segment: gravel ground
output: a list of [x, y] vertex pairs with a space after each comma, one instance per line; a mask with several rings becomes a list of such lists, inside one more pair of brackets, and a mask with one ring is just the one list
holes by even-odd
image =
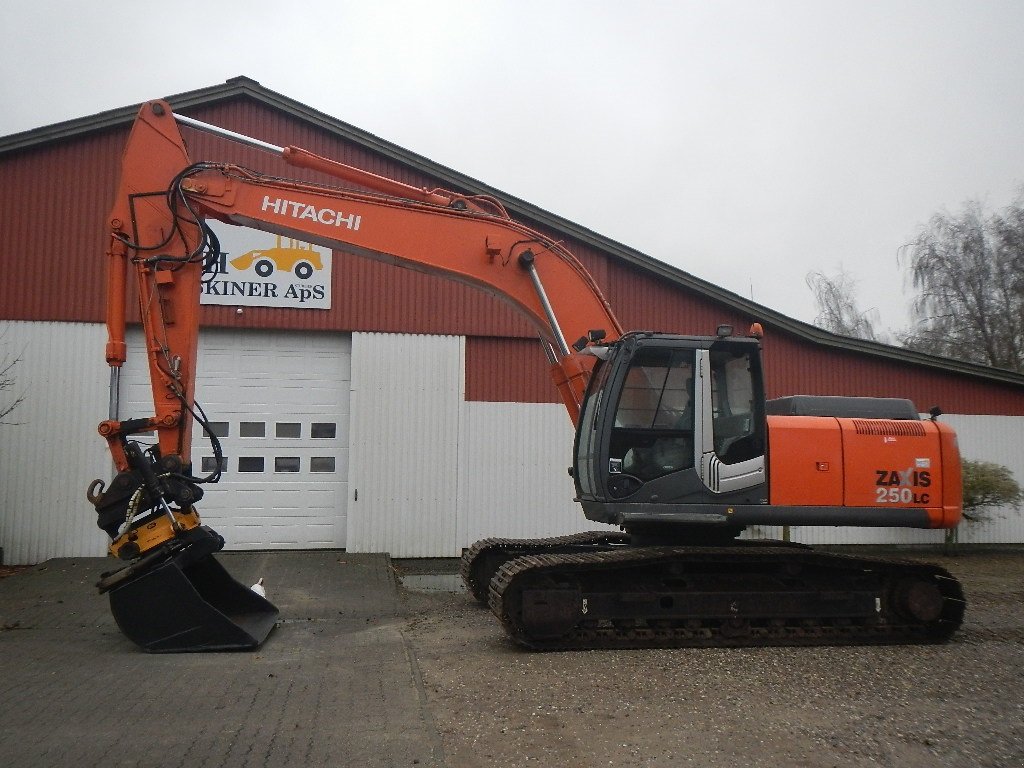
[[[965, 624], [949, 645], [933, 647], [797, 648], [564, 652], [540, 654], [523, 651], [506, 639], [493, 616], [464, 593], [409, 590], [416, 579], [407, 579], [404, 597], [410, 615], [403, 630], [415, 653], [435, 721], [442, 734], [447, 765], [470, 768], [474, 766], [737, 766], [852, 767], [1024, 766], [1024, 551], [971, 551], [953, 558], [933, 554], [919, 559], [938, 561], [962, 580], [969, 601]], [[407, 562], [396, 565], [400, 577], [428, 570], [452, 571], [452, 563], [429, 565]]]

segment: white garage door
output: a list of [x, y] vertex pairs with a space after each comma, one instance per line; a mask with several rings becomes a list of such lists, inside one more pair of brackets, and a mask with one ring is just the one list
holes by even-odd
[[[287, 332], [203, 330], [200, 339], [196, 394], [223, 446], [224, 470], [220, 483], [204, 486], [206, 494], [198, 506], [203, 521], [225, 536], [227, 549], [339, 548], [346, 546], [351, 338], [344, 335]], [[129, 360], [123, 376], [121, 418], [152, 414], [152, 402], [140, 331], [129, 337]], [[213, 466], [213, 455], [202, 429], [194, 430], [192, 455], [196, 474], [206, 475]]]

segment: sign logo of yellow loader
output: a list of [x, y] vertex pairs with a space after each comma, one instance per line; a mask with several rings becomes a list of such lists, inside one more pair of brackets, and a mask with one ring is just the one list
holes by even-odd
[[309, 280], [315, 271], [323, 271], [323, 265], [318, 251], [310, 244], [292, 239], [288, 239], [288, 245], [283, 245], [284, 238], [276, 236], [277, 243], [275, 247], [263, 250], [251, 250], [229, 262], [236, 270], [245, 270], [251, 268], [262, 278], [270, 277], [276, 269], [291, 272], [300, 280]]

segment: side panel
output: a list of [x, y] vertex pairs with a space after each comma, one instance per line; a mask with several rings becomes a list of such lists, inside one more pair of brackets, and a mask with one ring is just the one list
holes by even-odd
[[463, 337], [396, 334], [359, 333], [353, 334], [352, 365], [352, 428], [350, 440], [351, 472], [347, 548], [354, 552], [388, 552], [395, 557], [450, 557], [460, 555], [456, 532], [458, 483], [460, 409], [463, 399], [464, 341]]
[[816, 418], [797, 416], [770, 416], [768, 420], [768, 452], [769, 497], [772, 504], [783, 505], [843, 505], [843, 462], [842, 441], [836, 420], [829, 418]]
[[489, 403], [467, 402], [463, 404], [460, 448], [459, 517], [459, 548], [468, 547], [478, 540], [489, 537], [531, 538], [562, 535], [606, 527], [588, 521], [574, 498], [573, 483], [567, 472], [572, 460], [573, 429], [562, 405], [537, 403]]
[[927, 509], [931, 527], [939, 527], [943, 520], [942, 460], [937, 427], [930, 422], [795, 416], [772, 416], [768, 418], [770, 449], [770, 498], [773, 505], [827, 505], [869, 508], [881, 511], [903, 509]]
[[941, 455], [937, 430], [930, 421], [894, 421], [847, 419], [838, 419], [842, 430], [844, 455], [845, 503], [850, 506], [889, 508], [910, 507], [942, 507], [941, 469]]
[[94, 478], [110, 479], [111, 463], [105, 441], [96, 433], [96, 425], [107, 413], [108, 370], [102, 356], [107, 332], [102, 324], [50, 322], [0, 322], [0, 370], [10, 367], [4, 377], [13, 381], [11, 389], [0, 392], [0, 410], [22, 397], [22, 402], [0, 423], [0, 544], [6, 564], [33, 564], [53, 557], [104, 556], [108, 538], [95, 526], [96, 513], [85, 497], [85, 489]]

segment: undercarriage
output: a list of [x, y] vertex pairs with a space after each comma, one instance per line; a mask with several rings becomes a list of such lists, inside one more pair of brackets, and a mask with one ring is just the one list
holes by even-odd
[[774, 541], [734, 541], [724, 546], [632, 546], [626, 534], [587, 533], [574, 536], [533, 540], [490, 539], [479, 542], [464, 555], [461, 572], [473, 596], [488, 604], [514, 642], [535, 650], [677, 647], [731, 647], [942, 643], [948, 640], [962, 623], [966, 602], [959, 582], [944, 568], [924, 563], [820, 552], [803, 545]]

